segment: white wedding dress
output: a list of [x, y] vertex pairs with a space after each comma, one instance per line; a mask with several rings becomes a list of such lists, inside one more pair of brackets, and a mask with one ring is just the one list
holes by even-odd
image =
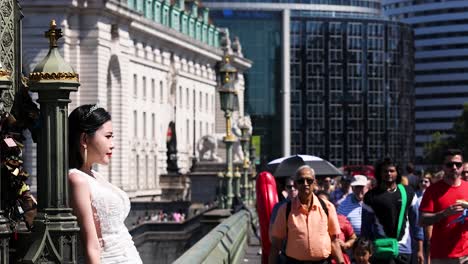
[[[71, 169], [69, 173], [73, 172], [81, 175], [87, 179], [90, 189], [92, 204], [95, 210], [95, 222], [100, 224], [100, 228], [102, 237], [101, 244], [101, 264], [125, 263], [130, 264], [141, 264], [142, 261], [124, 222], [130, 211], [130, 202], [127, 194], [120, 189], [108, 182], [102, 175], [95, 171], [92, 172], [95, 178], [77, 169]], [[78, 259], [78, 263], [84, 263], [82, 253]]]

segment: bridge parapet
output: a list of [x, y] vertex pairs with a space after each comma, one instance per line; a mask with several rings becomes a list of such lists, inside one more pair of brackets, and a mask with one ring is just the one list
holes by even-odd
[[248, 210], [241, 210], [225, 220], [217, 226], [198, 242], [193, 246], [174, 262], [174, 264], [191, 263], [241, 263], [241, 261], [247, 245], [248, 232], [250, 223], [249, 214]]

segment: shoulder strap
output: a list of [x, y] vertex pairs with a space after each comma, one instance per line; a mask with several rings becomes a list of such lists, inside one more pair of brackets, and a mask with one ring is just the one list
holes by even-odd
[[[289, 215], [291, 211], [291, 201], [289, 198], [286, 204], [286, 215], [285, 213], [286, 220], [285, 224], [286, 228], [286, 239], [284, 245], [284, 249], [286, 249], [288, 234], [288, 221]], [[285, 255], [285, 252], [284, 253]]]
[[402, 205], [400, 211], [398, 224], [396, 238], [397, 236], [397, 241], [400, 234], [404, 216], [405, 211], [407, 203], [407, 196], [406, 191], [403, 185], [402, 184], [398, 184], [398, 187], [400, 191], [402, 199]]
[[325, 202], [319, 197], [317, 196], [318, 199], [322, 207], [322, 208], [328, 217], [328, 209]]
[[286, 210], [286, 215], [285, 213], [286, 221], [286, 227], [287, 229], [288, 218], [291, 211], [291, 200], [289, 200], [287, 201]]

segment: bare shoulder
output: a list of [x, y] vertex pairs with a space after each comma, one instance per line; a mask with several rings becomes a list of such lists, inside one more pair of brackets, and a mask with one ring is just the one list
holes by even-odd
[[69, 184], [73, 187], [83, 187], [87, 188], [88, 183], [87, 182], [86, 178], [81, 175], [77, 172], [73, 172], [73, 171], [68, 174], [68, 180]]

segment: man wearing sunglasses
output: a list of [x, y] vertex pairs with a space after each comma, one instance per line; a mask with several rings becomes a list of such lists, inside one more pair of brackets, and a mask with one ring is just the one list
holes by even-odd
[[[332, 255], [338, 264], [344, 263], [344, 261], [339, 242], [338, 237], [341, 231], [339, 226], [338, 219], [335, 208], [331, 202], [320, 200], [313, 192], [313, 186], [315, 182], [315, 173], [313, 169], [306, 165], [298, 168], [295, 174], [295, 178], [294, 185], [298, 191], [298, 196], [292, 199], [290, 203], [285, 203], [279, 208], [278, 213], [271, 228], [271, 234], [272, 246], [270, 251], [269, 260], [269, 264], [276, 264], [282, 241], [286, 240], [285, 255], [286, 263], [291, 264], [301, 263], [308, 264], [329, 264]], [[288, 207], [291, 211], [287, 212]], [[326, 205], [326, 209], [322, 208]]]
[[463, 168], [463, 159], [461, 151], [456, 149], [446, 151], [443, 166], [444, 175], [443, 179], [429, 186], [425, 192], [420, 205], [421, 216], [420, 223], [423, 225], [433, 225], [432, 237], [430, 242], [431, 264], [455, 264], [468, 263], [468, 221], [456, 221], [465, 209], [460, 200], [468, 201], [468, 183], [460, 178]]

